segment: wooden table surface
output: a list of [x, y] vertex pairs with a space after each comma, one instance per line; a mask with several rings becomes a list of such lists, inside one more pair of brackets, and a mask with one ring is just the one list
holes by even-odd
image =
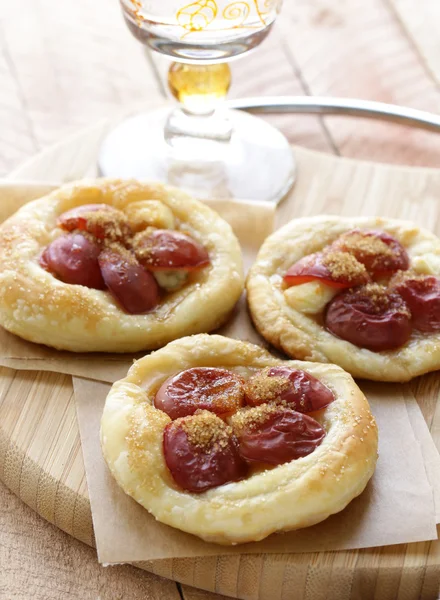
[[[128, 34], [120, 15], [117, 0], [13, 0], [0, 0], [0, 176], [5, 174], [38, 151], [83, 126], [92, 124], [104, 116], [111, 116], [123, 108], [159, 106], [165, 96], [163, 82], [164, 62], [147, 56], [142, 47]], [[257, 51], [233, 64], [233, 96], [292, 94], [349, 96], [395, 103], [435, 112], [440, 110], [440, 1], [435, 0], [286, 0], [276, 30]], [[128, 566], [105, 568], [98, 565], [95, 552], [43, 520], [0, 484], [0, 598], [6, 600], [113, 599], [146, 600], [221, 600], [221, 596], [182, 586]], [[295, 144], [339, 155], [391, 163], [440, 167], [440, 136], [377, 122], [348, 119], [285, 115], [270, 118]]]

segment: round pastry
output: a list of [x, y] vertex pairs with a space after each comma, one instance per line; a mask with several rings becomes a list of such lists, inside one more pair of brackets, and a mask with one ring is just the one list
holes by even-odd
[[254, 323], [265, 339], [288, 355], [297, 359], [336, 363], [355, 377], [374, 380], [403, 382], [417, 376], [440, 368], [440, 241], [434, 234], [405, 221], [382, 218], [348, 218], [333, 216], [318, 216], [293, 220], [269, 237], [262, 246], [247, 279], [248, 302]]
[[261, 540], [270, 534], [310, 526], [345, 508], [350, 501], [361, 493], [374, 472], [377, 456], [377, 428], [366, 399], [349, 374], [335, 365], [279, 360], [258, 346], [220, 336], [201, 335], [180, 339], [137, 361], [130, 369], [127, 376], [113, 385], [107, 397], [101, 423], [101, 442], [103, 454], [112, 474], [122, 489], [162, 522], [212, 542], [227, 545]]
[[25, 205], [0, 226], [0, 324], [9, 331], [27, 340], [70, 351], [132, 352], [156, 348], [184, 335], [214, 330], [225, 322], [242, 292], [244, 283], [240, 246], [229, 225], [211, 209], [178, 190], [164, 185], [105, 179], [66, 185], [45, 197]]

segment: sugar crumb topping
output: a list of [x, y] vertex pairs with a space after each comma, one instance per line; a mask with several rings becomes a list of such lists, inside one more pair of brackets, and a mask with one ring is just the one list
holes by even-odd
[[129, 265], [136, 266], [138, 263], [134, 254], [127, 249], [123, 244], [114, 241], [104, 240], [104, 248], [109, 250], [121, 256]]
[[322, 261], [324, 265], [329, 271], [334, 280], [342, 279], [349, 282], [363, 276], [367, 276], [367, 271], [365, 266], [361, 263], [350, 253], [336, 250], [329, 250], [324, 256]]
[[393, 287], [404, 283], [409, 280], [419, 282], [423, 282], [431, 276], [423, 273], [419, 273], [413, 270], [399, 270], [394, 275], [390, 281], [390, 286]]
[[229, 441], [232, 434], [232, 428], [214, 414], [206, 410], [199, 410], [194, 415], [177, 419], [173, 422], [173, 426], [177, 427], [181, 427], [186, 434], [189, 442], [191, 445], [202, 450], [218, 449], [224, 449], [229, 445]]
[[154, 247], [154, 242], [152, 238], [152, 233], [157, 229], [153, 227], [147, 227], [144, 231], [138, 232], [133, 238], [131, 242], [131, 246], [137, 257], [144, 263], [151, 261], [151, 254]]
[[103, 208], [95, 211], [85, 212], [82, 216], [86, 218], [89, 226], [92, 229], [102, 228], [105, 232], [106, 237], [113, 240], [120, 239], [127, 235], [128, 225], [128, 220], [122, 212], [111, 207], [111, 210]]
[[256, 407], [245, 407], [236, 412], [231, 418], [231, 423], [233, 431], [238, 435], [242, 432], [256, 429], [267, 421], [272, 415], [280, 413], [283, 409], [279, 406], [275, 404], [263, 404]]
[[341, 239], [341, 241], [344, 251], [356, 253], [360, 258], [376, 256], [377, 255], [392, 257], [394, 253], [392, 249], [381, 239], [377, 235], [365, 234], [359, 231], [346, 233]]
[[381, 313], [392, 307], [394, 311], [410, 316], [410, 312], [401, 297], [390, 292], [388, 288], [377, 283], [369, 283], [354, 291], [354, 294], [360, 298], [367, 298], [370, 302], [370, 308], [374, 310], [374, 312]]
[[286, 377], [278, 376], [269, 376], [270, 367], [266, 367], [259, 372], [247, 381], [244, 386], [245, 394], [252, 398], [256, 402], [260, 403], [280, 400], [282, 394], [289, 389], [290, 385], [289, 381]]

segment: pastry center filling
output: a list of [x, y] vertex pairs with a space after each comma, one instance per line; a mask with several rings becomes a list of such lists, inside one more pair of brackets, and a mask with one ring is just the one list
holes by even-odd
[[207, 249], [189, 235], [171, 228], [174, 224], [174, 218], [168, 207], [156, 201], [135, 202], [125, 213], [105, 204], [83, 205], [63, 213], [58, 220], [58, 227], [64, 233], [46, 247], [39, 259], [39, 265], [64, 283], [108, 291], [124, 311], [130, 314], [142, 314], [152, 311], [160, 302], [165, 293], [179, 290], [187, 283], [191, 273], [209, 266], [210, 260]]
[[[288, 304], [298, 311], [316, 316], [322, 315], [327, 330], [335, 336], [350, 342], [359, 347], [379, 352], [398, 348], [407, 343], [414, 330], [430, 333], [440, 331], [440, 278], [417, 274], [412, 270], [407, 252], [397, 239], [385, 232], [376, 230], [366, 231], [356, 229], [343, 234], [321, 252], [306, 256], [290, 267], [283, 277], [285, 287], [284, 296]], [[303, 288], [313, 284], [315, 288]]]
[[261, 369], [246, 380], [229, 370], [220, 368], [202, 367], [188, 369], [169, 378], [163, 383], [155, 395], [154, 404], [156, 408], [168, 414], [172, 420], [165, 428], [163, 436], [163, 447], [165, 462], [176, 484], [187, 492], [200, 493], [227, 483], [244, 479], [248, 476], [254, 465], [262, 469], [283, 464], [310, 454], [320, 445], [326, 434], [319, 422], [308, 414], [323, 409], [336, 399], [333, 392], [319, 380], [304, 371], [281, 366]]

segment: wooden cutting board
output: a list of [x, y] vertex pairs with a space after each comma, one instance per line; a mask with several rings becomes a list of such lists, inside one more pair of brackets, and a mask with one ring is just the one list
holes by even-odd
[[[155, 561], [136, 566], [189, 585], [235, 597], [254, 600], [311, 599], [341, 600], [371, 598], [382, 600], [396, 597], [412, 600], [437, 598], [440, 580], [440, 542], [430, 542], [365, 550], [288, 555], [248, 555]], [[0, 368], [0, 478], [14, 493], [46, 519], [87, 544], [94, 546], [93, 527], [70, 376], [45, 372], [22, 371]], [[440, 170], [396, 167], [352, 161], [294, 148], [298, 166], [298, 180], [290, 196], [278, 209], [278, 224], [295, 217], [323, 213], [350, 215], [380, 215], [410, 219], [440, 234]], [[413, 381], [412, 387], [438, 448], [440, 448], [440, 377], [435, 373]], [[74, 153], [73, 143], [64, 145], [65, 164], [54, 168], [53, 155], [47, 154], [30, 164], [17, 175], [34, 180], [57, 179], [69, 174], [67, 166]]]

